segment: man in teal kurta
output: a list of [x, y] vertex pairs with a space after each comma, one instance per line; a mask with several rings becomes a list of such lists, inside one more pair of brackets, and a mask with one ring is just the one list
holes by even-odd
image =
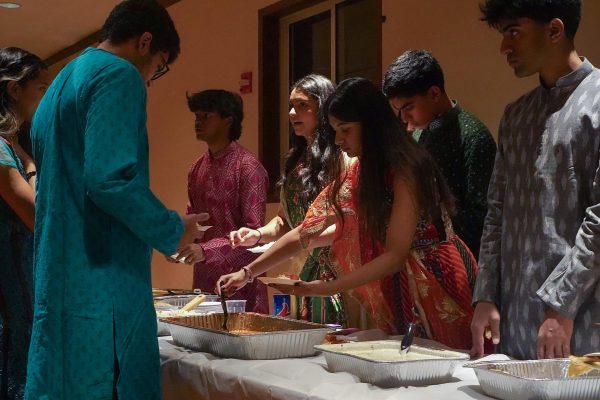
[[102, 38], [99, 48], [89, 48], [62, 70], [48, 90], [34, 117], [32, 139], [39, 177], [36, 210], [34, 319], [26, 391], [26, 399], [160, 399], [159, 358], [156, 337], [156, 319], [152, 302], [150, 269], [151, 247], [170, 255], [181, 245], [192, 240], [195, 222], [202, 217], [183, 218], [165, 208], [149, 189], [148, 146], [146, 127], [146, 86], [165, 71], [179, 53], [179, 39], [173, 23], [165, 9], [153, 1], [131, 0], [119, 4], [109, 16], [101, 32]]

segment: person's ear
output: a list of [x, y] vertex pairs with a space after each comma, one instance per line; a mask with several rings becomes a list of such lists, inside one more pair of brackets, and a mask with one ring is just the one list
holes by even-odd
[[141, 56], [142, 55], [146, 55], [150, 53], [150, 49], [152, 40], [152, 34], [149, 32], [144, 32], [139, 38], [138, 40], [137, 49]]
[[18, 82], [16, 81], [9, 81], [7, 84], [7, 89], [6, 89], [9, 96], [12, 100], [14, 102], [18, 101], [21, 97], [22, 89]]
[[428, 91], [428, 93], [429, 95], [432, 100], [437, 101], [441, 98], [442, 92], [439, 86], [433, 85], [435, 86], [430, 87]]
[[565, 31], [564, 24], [562, 20], [558, 18], [553, 18], [548, 24], [547, 32], [551, 42], [555, 43], [561, 39], [565, 35]]

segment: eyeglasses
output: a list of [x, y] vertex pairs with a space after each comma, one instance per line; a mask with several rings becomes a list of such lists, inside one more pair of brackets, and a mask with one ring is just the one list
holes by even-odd
[[154, 74], [150, 79], [152, 81], [156, 80], [163, 76], [165, 74], [170, 70], [166, 60], [161, 56], [162, 61], [162, 65], [159, 66]]

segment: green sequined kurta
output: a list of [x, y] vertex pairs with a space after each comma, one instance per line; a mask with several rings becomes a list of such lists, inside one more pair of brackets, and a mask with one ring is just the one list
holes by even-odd
[[485, 125], [478, 119], [455, 103], [453, 109], [432, 121], [427, 129], [414, 131], [413, 137], [429, 152], [440, 169], [456, 201], [456, 213], [452, 218], [454, 230], [467, 245], [476, 258], [479, 252], [484, 220], [487, 212], [487, 191], [494, 164], [496, 152], [496, 145], [491, 134]]

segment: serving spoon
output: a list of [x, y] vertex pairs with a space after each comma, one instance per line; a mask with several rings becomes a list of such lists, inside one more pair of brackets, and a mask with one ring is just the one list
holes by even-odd
[[407, 354], [409, 351], [413, 341], [414, 337], [414, 333], [417, 327], [418, 326], [414, 323], [409, 323], [408, 330], [407, 328], [407, 332], [403, 337], [401, 343], [401, 354]]

